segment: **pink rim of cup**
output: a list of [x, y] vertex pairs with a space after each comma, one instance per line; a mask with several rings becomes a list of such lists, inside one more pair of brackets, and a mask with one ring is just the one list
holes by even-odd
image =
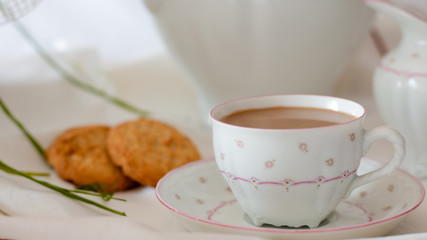
[[[240, 98], [228, 101], [214, 107], [210, 112], [210, 118], [218, 123], [226, 125], [230, 125], [217, 119], [213, 116], [213, 112], [222, 107], [231, 103], [258, 98], [270, 97], [281, 96], [290, 96], [288, 97], [297, 96], [306, 96], [321, 97], [340, 100], [341, 101], [346, 101], [350, 103], [356, 104], [363, 109], [363, 114], [350, 121], [345, 122], [323, 127], [314, 127], [317, 128], [326, 128], [335, 127], [341, 125], [347, 124], [351, 122], [356, 121], [365, 116], [366, 115], [366, 111], [365, 107], [355, 102], [342, 98], [330, 96], [315, 95], [295, 94], [288, 94], [284, 95], [261, 95], [257, 96]], [[301, 129], [271, 129], [273, 131], [296, 131]], [[259, 129], [260, 130], [265, 131], [271, 130], [269, 129]], [[234, 126], [234, 127], [241, 128], [246, 128], [244, 127], [238, 126]], [[252, 128], [253, 131], [257, 131], [258, 129]], [[311, 128], [307, 128], [305, 129], [309, 129]]]

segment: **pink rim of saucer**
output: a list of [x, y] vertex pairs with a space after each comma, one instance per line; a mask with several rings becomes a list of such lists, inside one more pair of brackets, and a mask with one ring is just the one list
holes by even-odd
[[[418, 185], [420, 192], [420, 198], [418, 202], [411, 208], [401, 213], [394, 216], [389, 217], [382, 219], [376, 220], [366, 223], [352, 226], [333, 228], [294, 229], [283, 229], [263, 228], [259, 228], [254, 226], [253, 228], [236, 226], [234, 225], [224, 224], [217, 222], [201, 218], [196, 217], [181, 211], [168, 204], [160, 195], [159, 190], [161, 186], [167, 178], [176, 173], [186, 168], [206, 162], [215, 160], [212, 158], [210, 158], [188, 163], [185, 165], [175, 169], [166, 174], [158, 183], [156, 187], [156, 196], [159, 201], [166, 207], [176, 213], [193, 220], [221, 227], [239, 230], [272, 233], [304, 234], [309, 233], [316, 233], [337, 232], [356, 229], [367, 227], [394, 220], [405, 215], [409, 213], [415, 209], [423, 202], [425, 195], [425, 190], [422, 183], [415, 177], [405, 171], [400, 169], [395, 169], [412, 179]], [[371, 161], [378, 162], [377, 161], [370, 159], [367, 160]]]
[[[307, 94], [267, 94], [265, 95], [260, 95], [248, 97], [239, 98], [228, 101], [223, 103], [216, 106], [210, 111], [209, 116], [211, 120], [223, 125], [230, 126], [237, 128], [247, 129], [251, 131], [278, 131], [282, 132], [291, 131], [298, 131], [312, 129], [318, 129], [333, 128], [339, 126], [345, 125], [359, 120], [365, 116], [367, 112], [364, 106], [354, 101], [348, 99], [332, 96], [321, 95]], [[363, 113], [359, 116], [355, 116], [355, 119], [349, 121], [328, 126], [309, 128], [284, 129], [274, 129], [256, 128], [252, 128], [233, 125], [223, 122], [213, 116], [213, 113], [218, 109], [224, 106], [234, 102], [244, 101], [246, 100], [258, 98], [275, 97], [281, 97], [279, 96], [289, 97], [293, 96], [300, 97], [305, 96], [310, 97], [335, 99], [337, 100], [350, 102], [354, 104], [358, 105], [363, 109]]]

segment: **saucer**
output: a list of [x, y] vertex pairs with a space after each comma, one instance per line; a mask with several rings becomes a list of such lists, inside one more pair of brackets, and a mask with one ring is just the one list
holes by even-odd
[[[372, 237], [384, 235], [393, 229], [405, 216], [416, 208], [423, 201], [425, 192], [422, 183], [410, 174], [400, 169], [385, 177], [355, 189], [349, 198], [341, 201], [336, 210], [317, 228], [291, 228], [268, 226], [259, 227], [252, 225], [237, 202], [218, 169], [213, 158], [190, 163], [172, 171], [162, 178], [158, 184], [156, 190], [157, 197], [162, 204], [171, 210], [183, 226], [191, 231], [219, 232], [252, 235], [273, 239], [305, 239], [309, 238], [324, 239], [334, 239]], [[369, 159], [363, 158], [365, 168], [358, 171], [359, 175], [379, 167], [382, 163]]]

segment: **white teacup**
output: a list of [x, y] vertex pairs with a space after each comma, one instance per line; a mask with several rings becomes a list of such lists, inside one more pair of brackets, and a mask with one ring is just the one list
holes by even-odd
[[[341, 200], [349, 195], [353, 189], [390, 173], [400, 165], [405, 152], [405, 145], [404, 140], [398, 132], [386, 126], [381, 126], [366, 132], [364, 128], [364, 121], [366, 110], [358, 103], [348, 100], [334, 97], [310, 95], [271, 95], [246, 98], [231, 101], [215, 107], [210, 113], [213, 131], [213, 142], [215, 157], [218, 167], [234, 194], [238, 202], [255, 225], [270, 224], [278, 226], [300, 227], [306, 225], [311, 228], [316, 227], [333, 211]], [[283, 106], [326, 109], [336, 111], [354, 116], [353, 120], [324, 127], [292, 129], [266, 129], [243, 127], [225, 123], [220, 119], [234, 112], [243, 110], [274, 107]], [[365, 155], [372, 143], [379, 139], [385, 139], [392, 143], [395, 153], [391, 160], [381, 168], [361, 176], [356, 175], [361, 159]]]

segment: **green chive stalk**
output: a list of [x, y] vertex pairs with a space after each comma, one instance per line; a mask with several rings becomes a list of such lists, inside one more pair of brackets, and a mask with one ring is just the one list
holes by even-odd
[[72, 192], [76, 190], [71, 190], [60, 187], [44, 181], [36, 179], [29, 175], [25, 173], [15, 169], [11, 167], [2, 161], [0, 159], [0, 170], [4, 171], [4, 172], [16, 175], [21, 176], [39, 184], [59, 193], [67, 197], [80, 201], [84, 203], [89, 204], [102, 209], [119, 215], [126, 216], [125, 212], [121, 212], [108, 207], [99, 203], [86, 198], [80, 196]]
[[36, 149], [42, 158], [46, 160], [47, 158], [44, 150], [38, 142], [29, 132], [23, 125], [10, 111], [0, 97], [0, 107], [11, 121], [16, 124], [16, 125], [23, 133], [29, 140], [31, 143]]
[[100, 97], [117, 106], [134, 113], [142, 117], [148, 117], [149, 113], [138, 108], [137, 107], [109, 94], [108, 93], [89, 84], [81, 81], [77, 78], [68, 72], [59, 64], [55, 61], [53, 57], [49, 55], [32, 35], [27, 30], [19, 21], [14, 21], [14, 26], [18, 31], [24, 38], [34, 49], [44, 61], [54, 69], [58, 73], [68, 82], [73, 85], [85, 91], [93, 94]]

